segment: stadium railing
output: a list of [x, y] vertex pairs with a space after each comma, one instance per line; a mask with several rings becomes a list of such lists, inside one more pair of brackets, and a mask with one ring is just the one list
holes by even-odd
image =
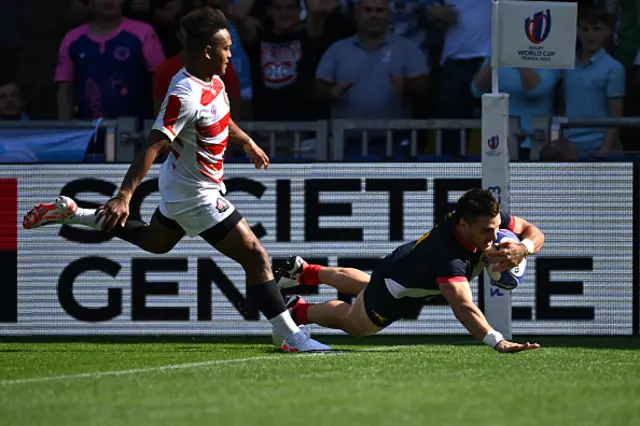
[[[472, 129], [481, 130], [481, 119], [427, 119], [423, 120], [413, 119], [385, 120], [361, 120], [335, 119], [330, 122], [332, 139], [330, 146], [331, 159], [335, 161], [344, 161], [345, 144], [350, 137], [353, 141], [353, 131], [360, 131], [360, 153], [363, 158], [368, 157], [368, 143], [371, 133], [378, 134], [384, 133], [386, 138], [386, 157], [394, 157], [394, 133], [403, 132], [409, 132], [408, 141], [408, 156], [415, 158], [420, 158], [418, 143], [418, 131], [435, 131], [435, 156], [442, 156], [443, 151], [442, 130], [456, 130], [460, 132], [460, 144], [459, 151], [461, 156], [466, 156], [467, 150], [468, 131]], [[517, 147], [522, 134], [519, 117], [510, 117], [510, 123], [511, 135], [508, 142], [511, 159], [517, 159], [518, 151]]]
[[[564, 128], [640, 128], [640, 117], [611, 117], [605, 118], [583, 117], [547, 116], [534, 116], [532, 119], [532, 131], [527, 135], [531, 137], [531, 160], [539, 160], [540, 151], [546, 142], [562, 138]], [[640, 152], [627, 151], [619, 157], [625, 157], [629, 160], [637, 159], [640, 155]]]
[[[328, 122], [322, 120], [318, 121], [290, 121], [274, 122], [240, 121], [236, 124], [254, 138], [258, 133], [266, 136], [267, 144], [262, 146], [269, 157], [276, 160], [281, 159], [277, 155], [277, 135], [285, 133], [293, 135], [293, 146], [291, 149], [292, 157], [287, 159], [293, 159], [293, 160], [305, 158], [310, 160], [325, 161], [328, 159]], [[153, 125], [153, 120], [146, 120], [143, 125], [143, 131], [135, 134], [128, 135], [129, 139], [124, 139], [123, 144], [129, 144], [134, 138], [138, 141], [142, 141]], [[306, 134], [313, 134], [313, 136], [302, 136]], [[312, 142], [307, 144], [305, 141]]]
[[[460, 154], [472, 160], [477, 156], [468, 156], [469, 130], [481, 130], [481, 119], [371, 120], [356, 120], [336, 119], [331, 121], [285, 122], [257, 122], [251, 121], [239, 122], [240, 126], [252, 136], [260, 135], [263, 147], [274, 161], [300, 160], [333, 161], [345, 161], [344, 149], [348, 139], [352, 144], [354, 139], [359, 139], [361, 159], [375, 161], [375, 157], [368, 154], [368, 143], [373, 137], [386, 139], [386, 156], [394, 159], [396, 154], [403, 154], [402, 159], [415, 159], [419, 160], [444, 159], [442, 130], [455, 130], [460, 132]], [[148, 120], [142, 123], [135, 117], [122, 117], [115, 120], [102, 120], [96, 128], [96, 123], [91, 121], [0, 121], [0, 129], [17, 129], [21, 130], [38, 129], [60, 130], [99, 129], [97, 146], [104, 147], [103, 153], [87, 154], [87, 162], [130, 162], [145, 139], [154, 121]], [[519, 117], [511, 117], [509, 147], [511, 161], [518, 159], [518, 143], [528, 136], [531, 141], [531, 160], [538, 160], [540, 150], [547, 141], [561, 138], [563, 128], [576, 127], [591, 127], [596, 128], [613, 127], [623, 128], [634, 127], [640, 128], [640, 117], [605, 118], [536, 116], [532, 120], [532, 129], [529, 133], [521, 129]], [[291, 138], [291, 159], [276, 156], [278, 134], [288, 134]], [[421, 152], [420, 145], [421, 132], [428, 132], [434, 136], [432, 155]], [[394, 152], [398, 147], [393, 141], [401, 133], [408, 143], [403, 153]], [[640, 156], [639, 152], [625, 152], [625, 158]]]

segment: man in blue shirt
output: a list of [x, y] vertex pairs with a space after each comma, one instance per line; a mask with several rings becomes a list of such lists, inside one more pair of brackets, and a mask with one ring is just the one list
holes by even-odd
[[[357, 34], [334, 43], [323, 55], [317, 69], [313, 92], [314, 100], [320, 104], [330, 104], [331, 117], [339, 119], [411, 119], [411, 102], [422, 102], [428, 94], [428, 77], [429, 71], [425, 56], [416, 43], [408, 39], [389, 32], [391, 13], [388, 0], [360, 0], [356, 8]], [[368, 150], [368, 154], [381, 155], [386, 154], [386, 140], [373, 131]], [[344, 156], [357, 155], [360, 151], [360, 138], [348, 135]], [[399, 146], [403, 143], [399, 139], [395, 145]]]
[[[609, 55], [603, 47], [605, 41], [611, 32], [606, 25], [606, 15], [591, 7], [586, 7], [580, 12], [578, 27], [578, 35], [580, 46], [575, 68], [571, 70], [564, 70], [562, 75], [566, 117], [621, 117], [623, 113], [623, 105], [625, 90], [625, 72], [623, 66]], [[564, 130], [564, 136], [574, 144], [581, 155], [595, 155], [605, 156], [619, 149], [619, 129], [575, 128]]]
[[[446, 29], [444, 36], [444, 42], [441, 60], [441, 69], [435, 91], [436, 111], [439, 118], [452, 119], [473, 118], [475, 109], [480, 103], [471, 94], [470, 84], [474, 76], [480, 68], [484, 59], [490, 54], [491, 34], [491, 0], [428, 0], [427, 16], [431, 24]], [[443, 154], [460, 155], [460, 132], [456, 130], [447, 130], [442, 132], [443, 146]]]
[[[560, 71], [552, 69], [536, 69], [505, 67], [499, 67], [500, 92], [509, 94], [509, 103], [510, 115], [520, 117], [521, 123], [520, 127], [528, 133], [532, 131], [531, 120], [533, 116], [542, 115], [553, 115], [554, 89], [560, 77]], [[489, 57], [484, 65], [474, 78], [471, 85], [471, 90], [475, 97], [480, 98], [483, 93], [491, 92], [491, 69]], [[519, 159], [529, 159], [530, 143], [530, 138], [528, 137], [521, 143]]]

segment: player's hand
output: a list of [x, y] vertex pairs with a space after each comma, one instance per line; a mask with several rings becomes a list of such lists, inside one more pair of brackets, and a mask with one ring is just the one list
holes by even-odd
[[123, 198], [118, 197], [114, 197], [101, 206], [99, 206], [97, 210], [96, 221], [97, 224], [104, 216], [104, 221], [101, 229], [109, 231], [113, 229], [117, 226], [124, 227], [125, 224], [129, 215], [129, 201]]
[[389, 73], [389, 77], [393, 86], [399, 94], [404, 92], [406, 88], [405, 79], [404, 77], [395, 75], [391, 73]]
[[516, 266], [521, 263], [528, 253], [527, 249], [523, 244], [512, 241], [504, 241], [494, 245], [498, 250], [491, 250], [485, 253], [485, 262], [488, 264], [496, 264], [493, 271], [500, 272], [504, 272]]
[[502, 353], [509, 353], [520, 352], [520, 351], [536, 349], [540, 347], [540, 345], [536, 343], [530, 343], [528, 342], [524, 344], [509, 341], [505, 339], [502, 340], [496, 345], [495, 350]]
[[269, 158], [266, 154], [253, 140], [250, 140], [243, 145], [244, 150], [249, 156], [251, 161], [257, 169], [263, 168], [267, 169], [269, 165]]
[[355, 83], [351, 82], [347, 82], [349, 83], [335, 83], [331, 90], [331, 98], [336, 99], [340, 98], [343, 94], [345, 92], [349, 89], [355, 85]]

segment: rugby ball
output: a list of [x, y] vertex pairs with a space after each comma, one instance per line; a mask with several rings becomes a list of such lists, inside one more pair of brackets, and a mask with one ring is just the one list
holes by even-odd
[[[490, 279], [493, 284], [502, 289], [509, 290], [513, 290], [523, 281], [526, 268], [526, 258], [519, 264], [507, 271], [501, 273], [493, 270], [495, 264], [487, 264], [485, 269], [486, 269]], [[507, 241], [520, 242], [519, 238], [512, 232], [506, 229], [500, 229], [494, 242], [494, 244]]]

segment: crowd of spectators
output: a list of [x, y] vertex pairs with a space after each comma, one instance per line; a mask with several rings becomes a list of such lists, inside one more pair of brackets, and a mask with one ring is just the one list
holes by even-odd
[[[491, 43], [491, 0], [69, 0], [60, 25], [65, 34], [59, 44], [54, 69], [41, 69], [38, 76], [55, 81], [55, 92], [48, 96], [28, 90], [30, 82], [22, 78], [16, 67], [6, 67], [0, 80], [0, 120], [57, 119], [61, 120], [132, 117], [149, 119], [157, 112], [173, 75], [182, 67], [180, 18], [195, 7], [207, 6], [220, 8], [228, 18], [233, 42], [231, 65], [223, 78], [231, 101], [233, 118], [237, 121], [304, 121], [339, 118], [353, 119], [476, 118], [480, 116], [480, 96], [491, 89], [490, 47]], [[501, 90], [510, 95], [510, 114], [520, 117], [523, 136], [520, 146], [520, 159], [529, 156], [531, 119], [535, 115], [562, 115], [570, 117], [607, 117], [640, 116], [640, 0], [579, 0], [578, 45], [574, 70], [499, 68]], [[577, 155], [604, 156], [626, 151], [640, 151], [640, 136], [636, 130], [593, 129], [567, 129], [563, 135]], [[460, 131], [444, 131], [442, 139], [443, 154], [460, 155]], [[384, 154], [387, 138], [372, 133], [367, 151], [372, 154]], [[360, 149], [359, 136], [346, 139], [345, 155], [357, 155]], [[398, 131], [393, 142], [395, 150], [408, 143], [406, 134]], [[15, 46], [3, 55], [17, 63], [22, 54]], [[421, 138], [420, 152], [434, 151], [429, 136]], [[30, 108], [34, 102], [40, 104], [33, 115]]]

